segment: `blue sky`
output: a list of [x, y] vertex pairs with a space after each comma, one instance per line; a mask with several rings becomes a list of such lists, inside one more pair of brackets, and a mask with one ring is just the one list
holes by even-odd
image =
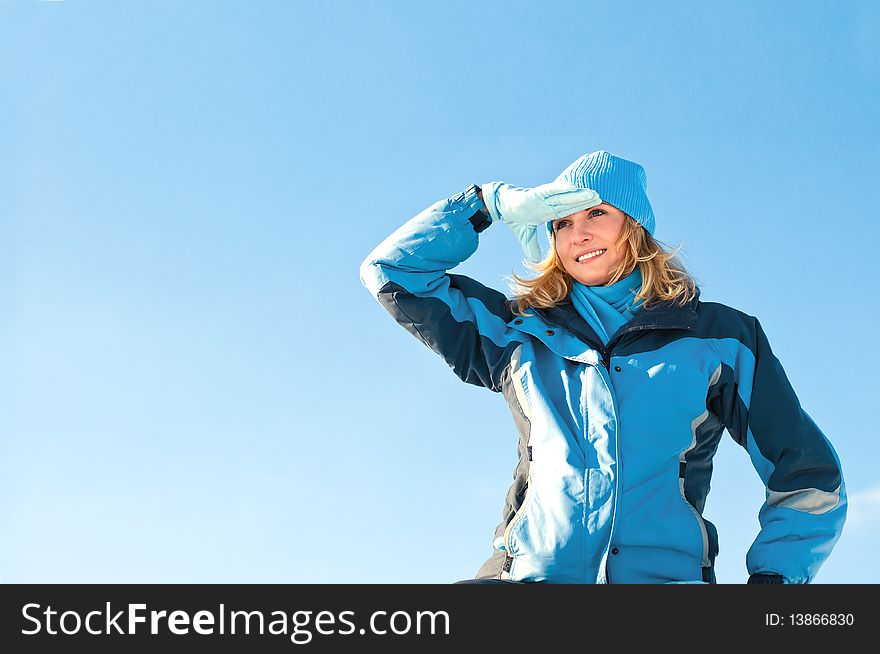
[[[880, 318], [874, 296], [878, 153], [880, 11], [873, 2], [258, 2], [23, 2], [0, 1], [0, 272], [3, 424], [0, 452], [0, 582], [446, 583], [473, 576], [488, 555], [516, 460], [516, 432], [501, 396], [461, 383], [439, 358], [394, 323], [361, 285], [357, 268], [370, 250], [407, 218], [472, 184], [499, 179], [521, 187], [545, 183], [582, 153], [604, 148], [645, 166], [660, 241], [682, 246], [683, 260], [701, 284], [703, 300], [725, 302], [759, 318], [804, 407], [831, 440], [843, 462], [851, 509], [845, 532], [815, 582], [880, 582], [875, 548], [880, 534], [880, 441], [873, 408], [878, 347], [870, 326]], [[719, 527], [718, 581], [738, 584], [746, 579], [745, 554], [757, 532], [763, 488], [743, 449], [724, 436], [705, 513]], [[455, 270], [501, 290], [511, 272], [525, 272], [515, 238], [500, 224], [483, 233], [477, 254]]]

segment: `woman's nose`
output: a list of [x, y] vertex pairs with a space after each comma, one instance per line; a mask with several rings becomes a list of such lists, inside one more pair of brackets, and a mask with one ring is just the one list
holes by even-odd
[[582, 242], [591, 238], [592, 234], [590, 229], [586, 221], [580, 221], [574, 224], [574, 234], [577, 242]]

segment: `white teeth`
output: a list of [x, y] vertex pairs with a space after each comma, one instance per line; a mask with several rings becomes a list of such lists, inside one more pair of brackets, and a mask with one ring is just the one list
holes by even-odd
[[601, 254], [605, 252], [607, 250], [603, 249], [602, 249], [586, 255], [583, 255], [577, 258], [577, 261], [580, 262], [590, 258], [592, 258]]

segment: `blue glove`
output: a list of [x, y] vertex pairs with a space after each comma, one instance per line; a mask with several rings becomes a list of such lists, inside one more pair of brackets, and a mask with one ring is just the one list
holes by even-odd
[[538, 229], [548, 222], [596, 206], [602, 202], [598, 194], [594, 190], [576, 187], [564, 180], [558, 180], [532, 188], [523, 188], [515, 187], [503, 182], [491, 182], [481, 185], [484, 202], [492, 220], [506, 223], [519, 241], [529, 260], [534, 264], [542, 260], [541, 250], [538, 241]]

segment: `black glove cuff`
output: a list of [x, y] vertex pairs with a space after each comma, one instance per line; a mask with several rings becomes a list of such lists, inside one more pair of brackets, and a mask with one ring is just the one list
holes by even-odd
[[784, 584], [784, 578], [782, 575], [775, 573], [754, 573], [748, 578], [747, 584]]
[[[473, 226], [475, 232], [480, 233], [489, 227], [493, 222], [487, 210], [481, 209], [469, 219]], [[475, 192], [480, 192], [481, 188], [477, 185], [474, 185]]]

